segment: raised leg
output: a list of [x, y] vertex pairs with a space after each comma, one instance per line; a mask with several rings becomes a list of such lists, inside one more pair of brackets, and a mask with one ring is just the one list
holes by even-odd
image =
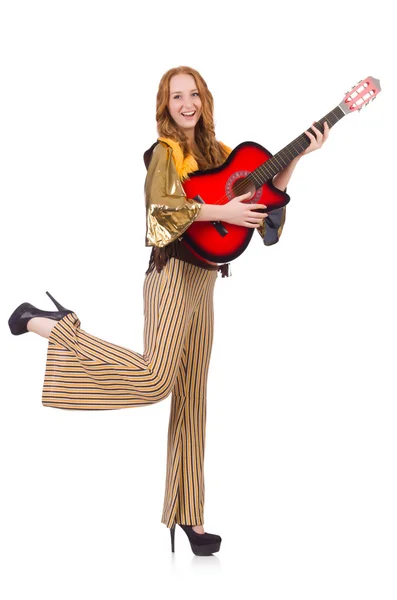
[[187, 275], [187, 263], [171, 258], [160, 273], [154, 270], [144, 278], [144, 307], [145, 317], [143, 354], [98, 338], [80, 328], [80, 319], [72, 312], [56, 322], [49, 335], [47, 357], [42, 397], [42, 405], [56, 408], [90, 410], [110, 410], [152, 404], [168, 397], [172, 390], [177, 373], [186, 333], [193, 307], [192, 300], [195, 289]]

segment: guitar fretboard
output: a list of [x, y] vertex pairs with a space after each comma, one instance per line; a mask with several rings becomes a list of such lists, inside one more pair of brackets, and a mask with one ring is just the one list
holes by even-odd
[[[303, 133], [255, 170], [249, 175], [249, 179], [254, 182], [257, 188], [261, 187], [264, 183], [270, 180], [279, 172], [284, 168], [296, 157], [300, 154], [310, 145], [311, 141], [305, 133]], [[345, 114], [339, 105], [326, 115], [318, 122], [314, 125], [324, 134], [324, 123], [327, 122], [330, 128], [345, 116]], [[308, 131], [315, 135], [313, 130], [309, 127]]]

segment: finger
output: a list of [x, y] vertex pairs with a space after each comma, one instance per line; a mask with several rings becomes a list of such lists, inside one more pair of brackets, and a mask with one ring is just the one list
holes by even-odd
[[244, 216], [246, 221], [249, 222], [254, 223], [258, 223], [262, 222], [265, 218], [265, 216], [259, 215], [256, 213], [252, 214], [245, 214]]
[[312, 129], [316, 130], [315, 131], [315, 135], [316, 133], [317, 140], [321, 139], [323, 136], [323, 135], [319, 129], [313, 125], [312, 124]]
[[247, 221], [253, 223], [260, 223], [264, 221], [264, 219], [269, 215], [265, 214], [260, 218], [256, 218], [252, 215], [247, 215], [246, 218]]
[[241, 200], [242, 199], [246, 199], [250, 197], [252, 193], [253, 192], [248, 192], [244, 194], [239, 196]]
[[255, 209], [248, 214], [248, 218], [253, 218], [258, 219], [256, 218], [262, 219], [268, 216], [268, 213], [264, 212], [259, 214], [258, 213]]
[[308, 130], [306, 133], [310, 136], [311, 140], [311, 145], [313, 149], [321, 147], [322, 141], [322, 135], [320, 131], [313, 125], [312, 124], [312, 128], [315, 132], [315, 135], [311, 134]]
[[255, 228], [259, 226], [259, 225], [254, 224], [247, 222], [246, 222], [243, 224], [247, 227], [251, 228]]

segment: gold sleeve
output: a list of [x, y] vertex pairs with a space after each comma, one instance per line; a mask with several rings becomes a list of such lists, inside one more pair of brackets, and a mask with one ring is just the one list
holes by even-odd
[[178, 175], [172, 156], [172, 149], [160, 143], [154, 148], [145, 182], [146, 222], [146, 246], [155, 246], [162, 247], [179, 238], [195, 219], [200, 211], [202, 204], [187, 198]]

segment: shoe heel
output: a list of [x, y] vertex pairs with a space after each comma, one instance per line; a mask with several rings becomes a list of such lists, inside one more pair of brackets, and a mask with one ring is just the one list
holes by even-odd
[[55, 299], [47, 290], [46, 293], [50, 298], [58, 309], [59, 310], [66, 310], [64, 306], [63, 306], [55, 300]]
[[175, 521], [174, 523], [170, 529], [171, 541], [171, 548], [172, 552], [175, 552], [175, 525], [176, 527]]

